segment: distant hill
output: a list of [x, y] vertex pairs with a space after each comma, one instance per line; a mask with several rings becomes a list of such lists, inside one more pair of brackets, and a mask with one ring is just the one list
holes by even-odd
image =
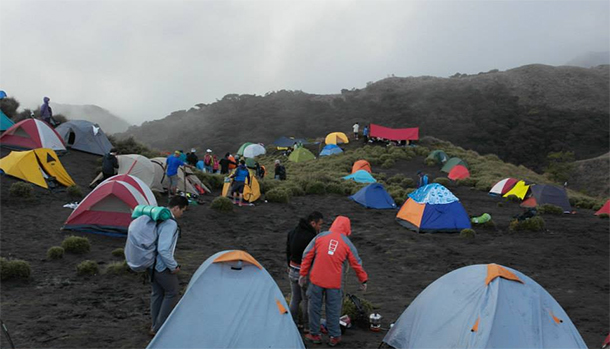
[[589, 195], [595, 196], [610, 197], [610, 153], [605, 154], [595, 158], [577, 161], [573, 174], [568, 182], [570, 188], [583, 191]]
[[334, 95], [315, 95], [297, 91], [280, 91], [268, 93], [264, 96], [230, 94], [211, 104], [199, 104], [189, 110], [176, 111], [162, 120], [151, 121], [130, 128], [118, 137], [132, 136], [148, 145], [161, 150], [200, 148], [211, 148], [216, 152], [235, 151], [245, 141], [269, 143], [281, 136], [312, 137], [334, 131], [350, 132], [354, 122], [367, 123], [371, 122], [393, 127], [420, 127], [420, 134], [437, 137], [483, 154], [494, 153], [504, 160], [539, 170], [544, 167], [548, 152], [573, 150], [579, 160], [608, 152], [609, 126], [609, 69], [607, 65], [588, 69], [564, 66], [528, 65], [506, 71], [493, 71], [471, 75], [457, 73], [449, 78], [429, 77], [393, 77], [370, 83], [363, 89], [345, 89]]
[[580, 56], [576, 57], [565, 64], [567, 65], [587, 68], [594, 67], [601, 65], [606, 65], [610, 64], [610, 52], [607, 51], [603, 52], [589, 52]]
[[99, 124], [106, 134], [112, 134], [126, 131], [130, 124], [119, 117], [111, 113], [107, 110], [95, 105], [80, 105], [60, 104], [52, 102], [51, 106], [52, 106], [54, 114], [63, 114], [69, 119], [87, 120]]

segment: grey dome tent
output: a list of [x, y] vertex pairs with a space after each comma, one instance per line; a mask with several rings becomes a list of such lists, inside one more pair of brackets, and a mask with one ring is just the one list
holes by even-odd
[[103, 155], [111, 151], [112, 145], [103, 131], [98, 125], [88, 121], [82, 120], [70, 120], [69, 122], [63, 123], [56, 128], [57, 133], [62, 137], [67, 147], [77, 150], [99, 155]]

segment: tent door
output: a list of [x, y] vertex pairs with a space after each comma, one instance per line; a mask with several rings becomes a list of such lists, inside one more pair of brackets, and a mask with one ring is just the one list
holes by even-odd
[[75, 135], [74, 131], [70, 130], [70, 134], [69, 135], [67, 144], [68, 146], [72, 146], [74, 144], [75, 140]]

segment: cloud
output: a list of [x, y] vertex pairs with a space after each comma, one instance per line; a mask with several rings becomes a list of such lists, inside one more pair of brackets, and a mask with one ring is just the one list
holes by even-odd
[[8, 1], [0, 4], [0, 87], [30, 108], [39, 104], [46, 94], [59, 103], [99, 105], [135, 123], [164, 117], [174, 110], [187, 109], [198, 103], [210, 103], [229, 93], [248, 93], [263, 94], [271, 90], [292, 89], [313, 93], [338, 93], [341, 88], [359, 87], [392, 74], [399, 76], [435, 75], [448, 76], [456, 72], [475, 73], [496, 68], [504, 70], [531, 63], [560, 65], [587, 51], [609, 51], [609, 9], [605, 1], [540, 1], [536, 2], [466, 1], [215, 1]]

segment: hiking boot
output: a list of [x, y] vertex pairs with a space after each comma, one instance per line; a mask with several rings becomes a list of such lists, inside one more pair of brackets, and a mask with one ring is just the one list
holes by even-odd
[[305, 339], [315, 344], [320, 344], [322, 343], [322, 339], [321, 335], [313, 335], [310, 333], [305, 335]]
[[329, 346], [333, 347], [337, 345], [341, 342], [341, 336], [337, 337], [333, 337], [331, 336], [328, 343]]

